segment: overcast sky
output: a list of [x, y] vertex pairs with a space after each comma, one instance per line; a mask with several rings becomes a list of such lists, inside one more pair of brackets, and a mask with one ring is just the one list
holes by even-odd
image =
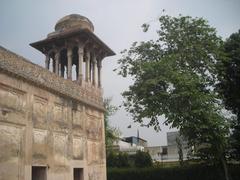
[[[116, 56], [105, 58], [103, 65], [103, 80], [104, 96], [113, 98], [112, 104], [119, 106], [122, 101], [121, 92], [127, 89], [132, 80], [128, 79], [123, 79], [112, 70], [117, 67], [117, 61], [120, 57], [119, 52], [124, 49], [129, 47], [135, 41], [147, 40], [156, 37], [156, 19], [161, 15], [162, 9], [166, 9], [166, 14], [177, 16], [178, 14], [202, 17], [208, 20], [211, 25], [217, 29], [219, 35], [225, 39], [232, 33], [240, 29], [240, 0], [0, 0], [0, 45], [25, 57], [33, 62], [44, 66], [44, 55], [29, 46], [29, 43], [44, 39], [46, 35], [54, 30], [55, 23], [61, 18], [66, 15], [76, 13], [88, 17], [93, 23], [95, 27], [95, 34], [116, 52]], [[138, 124], [133, 124], [131, 118], [123, 109], [119, 109], [117, 113], [110, 119], [113, 126], [119, 127], [122, 132], [123, 136], [137, 135], [137, 127], [140, 132], [140, 136], [148, 141], [149, 145], [166, 145], [166, 132], [170, 130], [166, 127], [162, 127], [162, 131], [157, 133], [151, 128], [139, 128]], [[153, 26], [148, 34], [142, 32], [141, 25], [149, 21]], [[131, 130], [126, 127], [131, 124], [132, 124]]]

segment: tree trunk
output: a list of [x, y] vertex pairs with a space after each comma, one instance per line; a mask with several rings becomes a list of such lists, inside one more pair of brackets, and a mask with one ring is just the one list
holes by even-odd
[[222, 165], [224, 170], [225, 180], [230, 180], [230, 176], [228, 171], [226, 159], [225, 159], [224, 155], [222, 155], [221, 160]]

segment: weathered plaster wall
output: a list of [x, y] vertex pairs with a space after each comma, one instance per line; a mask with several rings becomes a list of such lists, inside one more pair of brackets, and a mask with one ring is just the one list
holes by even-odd
[[38, 66], [28, 62], [21, 57], [14, 54], [0, 47], [0, 149], [0, 180], [30, 180], [32, 166], [47, 166], [47, 179], [55, 180], [69, 180], [73, 179], [73, 168], [83, 168], [84, 176], [84, 180], [106, 180], [105, 140], [104, 139], [104, 125], [102, 99], [100, 92], [91, 87], [85, 92], [84, 87], [81, 87], [73, 82], [63, 79], [48, 71]]

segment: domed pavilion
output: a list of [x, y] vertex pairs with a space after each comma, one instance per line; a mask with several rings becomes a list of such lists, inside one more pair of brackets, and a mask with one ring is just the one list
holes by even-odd
[[47, 38], [43, 40], [29, 44], [33, 47], [42, 52], [46, 56], [45, 63], [45, 67], [51, 71], [64, 78], [72, 80], [76, 80], [80, 85], [83, 84], [83, 81], [87, 83], [97, 87], [101, 87], [101, 73], [102, 61], [104, 57], [115, 55], [115, 53], [103, 42], [94, 34], [94, 27], [92, 22], [87, 18], [83, 16], [76, 14], [71, 14], [62, 18], [56, 23], [54, 32], [48, 34]]

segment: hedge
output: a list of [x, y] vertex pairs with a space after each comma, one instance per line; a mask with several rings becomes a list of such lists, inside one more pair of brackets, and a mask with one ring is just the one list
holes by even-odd
[[[131, 168], [125, 169], [121, 168], [108, 168], [107, 172], [108, 180], [162, 180], [225, 180], [224, 177], [223, 171], [221, 168], [217, 168], [212, 166], [202, 166], [197, 165], [199, 166], [180, 167], [170, 168], [159, 168], [154, 167], [148, 168]], [[230, 165], [229, 168], [232, 180], [239, 180], [240, 178], [240, 166], [238, 165]]]
[[107, 153], [107, 167], [112, 168], [118, 168], [135, 167], [142, 167], [140, 168], [147, 167], [151, 167], [153, 164], [150, 154], [147, 152], [137, 151], [136, 154], [130, 155], [126, 153], [120, 152], [112, 152], [114, 151]]

